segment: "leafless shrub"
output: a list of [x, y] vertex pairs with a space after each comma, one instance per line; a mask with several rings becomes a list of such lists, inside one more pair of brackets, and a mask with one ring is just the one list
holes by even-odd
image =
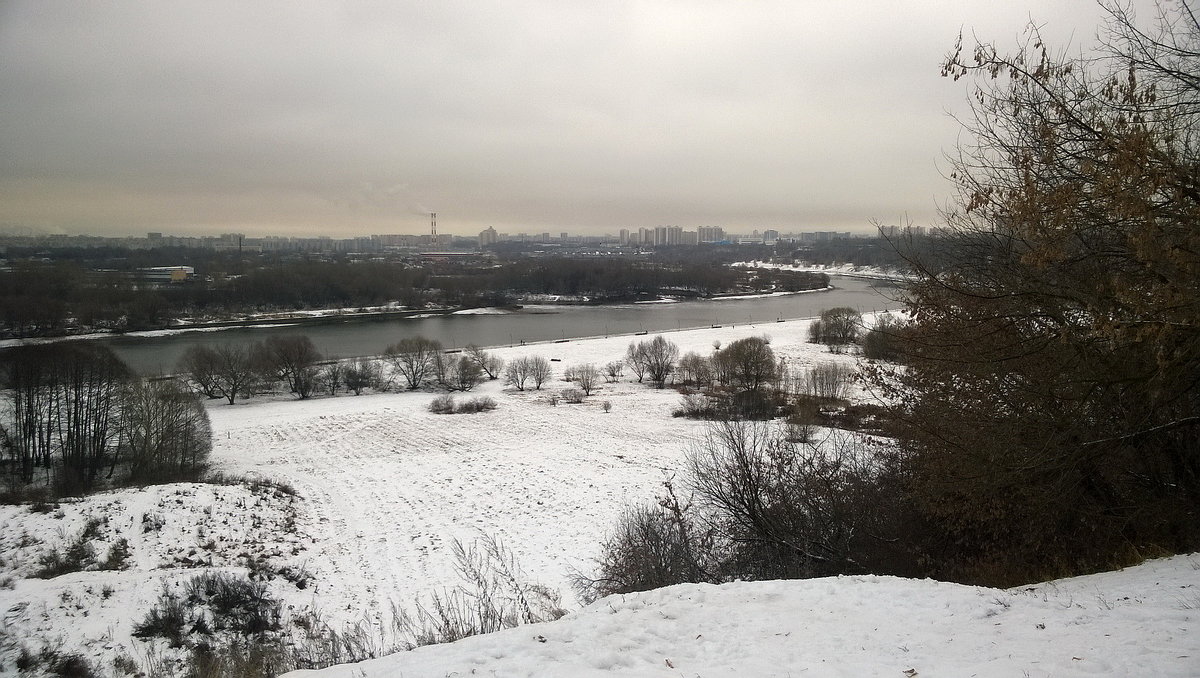
[[709, 358], [700, 355], [694, 352], [689, 352], [679, 359], [678, 371], [681, 382], [688, 385], [707, 386], [712, 383], [714, 376], [712, 365]]
[[601, 555], [595, 564], [595, 573], [587, 574], [577, 572], [572, 575], [572, 585], [583, 602], [590, 603], [606, 595], [648, 590], [680, 583], [707, 581], [716, 581], [710, 569], [713, 552], [710, 533], [696, 524], [690, 504], [681, 504], [671, 483], [664, 483], [665, 493], [656, 504], [646, 504], [627, 509], [618, 521], [615, 529], [602, 544]]
[[600, 371], [596, 368], [594, 364], [588, 363], [576, 367], [574, 380], [578, 387], [583, 391], [585, 395], [591, 395], [593, 391], [597, 388], [600, 377]]
[[456, 358], [450, 358], [445, 380], [446, 386], [452, 390], [469, 391], [483, 381], [483, 370], [478, 364], [466, 356]]
[[409, 389], [419, 388], [435, 372], [435, 364], [442, 351], [442, 346], [439, 342], [420, 337], [410, 337], [402, 339], [386, 349], [384, 357], [398, 373], [404, 377]]
[[618, 382], [623, 375], [624, 363], [620, 361], [613, 361], [608, 363], [604, 367], [604, 375], [607, 382], [612, 383]]
[[891, 551], [890, 533], [901, 522], [896, 497], [888, 484], [891, 477], [883, 463], [852, 434], [838, 434], [819, 444], [796, 445], [787, 442], [772, 426], [753, 422], [718, 422], [712, 426], [706, 439], [689, 457], [689, 477], [699, 506], [720, 540], [730, 547], [726, 570], [753, 578], [798, 578], [873, 571], [888, 571], [909, 565], [904, 556]]
[[582, 403], [585, 397], [585, 392], [577, 388], [569, 388], [563, 390], [561, 393], [562, 399], [569, 404], [577, 404]]
[[470, 399], [462, 402], [455, 407], [454, 412], [460, 414], [471, 414], [488, 411], [496, 409], [497, 405], [496, 401], [492, 398], [487, 396], [483, 396]]
[[344, 372], [343, 381], [344, 385], [356, 395], [361, 395], [366, 388], [380, 389], [382, 378], [378, 362], [370, 359], [358, 359], [349, 364]]
[[319, 366], [317, 374], [317, 380], [323, 389], [325, 389], [330, 396], [336, 396], [340, 388], [344, 385], [346, 374], [350, 366], [348, 363], [339, 359], [333, 359]]
[[453, 396], [447, 394], [436, 396], [431, 402], [428, 407], [429, 411], [436, 414], [451, 414], [455, 412], [455, 404]]
[[681, 396], [680, 405], [671, 414], [676, 417], [683, 417], [695, 419], [715, 419], [719, 413], [718, 403], [706, 393], [687, 393]]
[[845, 399], [856, 371], [847, 365], [831, 362], [823, 362], [812, 367], [803, 374], [802, 387], [805, 394], [819, 399], [832, 400]]
[[532, 385], [534, 389], [540, 389], [544, 382], [550, 378], [552, 372], [549, 361], [545, 358], [540, 356], [526, 356], [510, 361], [504, 371], [505, 383], [514, 387], [520, 391], [524, 391], [527, 385]]
[[487, 376], [488, 380], [495, 380], [501, 375], [504, 365], [504, 361], [498, 357], [473, 344], [468, 344], [464, 350], [464, 355], [481, 369]]
[[497, 407], [496, 401], [491, 397], [485, 396], [472, 398], [456, 403], [452, 395], [446, 394], [434, 398], [429, 405], [429, 411], [436, 414], [471, 414], [493, 410]]

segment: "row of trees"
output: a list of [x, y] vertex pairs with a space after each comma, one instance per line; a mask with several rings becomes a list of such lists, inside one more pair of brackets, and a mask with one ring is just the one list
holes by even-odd
[[526, 293], [586, 295], [598, 300], [616, 300], [663, 293], [704, 295], [723, 292], [768, 289], [802, 290], [823, 287], [828, 279], [822, 274], [795, 272], [756, 272], [696, 262], [652, 259], [543, 257], [514, 259], [495, 266], [456, 262], [440, 263], [436, 271], [426, 262], [286, 260], [275, 254], [236, 259], [203, 250], [163, 250], [160, 261], [195, 266], [197, 278], [184, 284], [152, 286], [139, 282], [130, 262], [150, 266], [142, 251], [136, 257], [98, 256], [47, 263], [41, 260], [15, 262], [10, 270], [0, 271], [0, 336], [56, 335], [69, 330], [68, 322], [80, 327], [128, 330], [159, 327], [180, 316], [221, 316], [264, 310], [376, 306], [396, 302], [414, 308], [426, 305], [503, 305]]
[[212, 442], [206, 411], [193, 394], [172, 380], [150, 381], [139, 379], [108, 348], [85, 342], [64, 342], [10, 349], [0, 357], [0, 379], [9, 396], [0, 431], [7, 488], [15, 495], [31, 487], [42, 487], [69, 494], [89, 492], [110, 483], [142, 483], [194, 477], [202, 471]]
[[[284, 335], [247, 345], [222, 344], [214, 347], [199, 345], [189, 347], [179, 362], [178, 369], [207, 398], [224, 398], [232, 405], [237, 398], [270, 391], [280, 386], [301, 399], [320, 393], [335, 395], [342, 387], [359, 395], [368, 388], [385, 389], [391, 382], [375, 359], [361, 358], [352, 361], [326, 360], [306, 335]], [[498, 379], [505, 365], [499, 357], [476, 346], [469, 346], [461, 353], [447, 353], [439, 342], [421, 337], [404, 338], [387, 348], [383, 355], [383, 363], [390, 367], [394, 378], [402, 378], [408, 389], [417, 389], [431, 382], [450, 390], [468, 391], [486, 379]]]
[[[595, 575], [579, 582], [585, 594], [598, 595], [694, 581], [868, 573], [924, 576], [994, 586], [1008, 586], [1132, 564], [1143, 558], [1200, 549], [1200, 183], [1200, 22], [1188, 1], [1159, 5], [1157, 29], [1144, 31], [1120, 4], [1102, 4], [1109, 14], [1104, 53], [1066, 59], [1054, 56], [1035, 31], [1013, 56], [986, 44], [949, 54], [943, 74], [957, 78], [980, 76], [966, 124], [972, 140], [955, 159], [951, 176], [962, 192], [958, 203], [945, 213], [945, 232], [904, 253], [919, 277], [905, 292], [910, 321], [887, 320], [863, 341], [902, 363], [866, 362], [865, 379], [888, 406], [881, 423], [892, 442], [880, 448], [847, 433], [819, 441], [787, 439], [786, 430], [742, 421], [720, 422], [692, 453], [688, 470], [657, 504], [631, 509], [607, 541]], [[818, 342], [834, 334], [823, 317]]]

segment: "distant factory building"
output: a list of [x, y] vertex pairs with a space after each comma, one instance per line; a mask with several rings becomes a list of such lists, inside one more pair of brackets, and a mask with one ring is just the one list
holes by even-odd
[[194, 268], [190, 266], [164, 266], [156, 267], [142, 268], [138, 269], [138, 277], [142, 280], [155, 283], [181, 283], [193, 279], [195, 275]]

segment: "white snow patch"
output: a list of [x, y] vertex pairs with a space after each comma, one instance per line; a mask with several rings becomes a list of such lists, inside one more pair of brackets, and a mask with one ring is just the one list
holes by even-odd
[[610, 677], [614, 676], [702, 676], [706, 678], [809, 675], [854, 678], [861, 676], [959, 677], [1194, 676], [1200, 663], [1200, 611], [1179, 604], [1183, 595], [1194, 601], [1200, 581], [1196, 556], [1177, 556], [1124, 570], [1018, 589], [1001, 590], [922, 580], [867, 576], [714, 585], [680, 585], [643, 593], [609, 597], [558, 621], [522, 627], [355, 664], [287, 674], [293, 678], [414, 678], [462, 675]]

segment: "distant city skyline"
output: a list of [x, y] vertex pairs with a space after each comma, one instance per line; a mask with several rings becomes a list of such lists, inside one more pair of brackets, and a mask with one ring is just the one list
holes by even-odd
[[[1011, 49], [1030, 20], [1039, 22], [1050, 46], [1075, 51], [1091, 47], [1103, 11], [1083, 0], [1028, 0], [1023, 4], [972, 0], [729, 3], [615, 2], [288, 3], [14, 0], [0, 4], [0, 206], [0, 231], [133, 236], [153, 231], [206, 235], [235, 231], [264, 236], [349, 236], [427, 233], [429, 212], [438, 212], [440, 230], [470, 237], [482, 231], [598, 234], [663, 226], [720, 227], [730, 232], [827, 230], [870, 233], [877, 223], [932, 226], [954, 190], [938, 169], [960, 138], [953, 114], [967, 111], [968, 84], [938, 77], [939, 65], [960, 31]], [[1152, 19], [1150, 0], [1133, 2], [1142, 20]]]

